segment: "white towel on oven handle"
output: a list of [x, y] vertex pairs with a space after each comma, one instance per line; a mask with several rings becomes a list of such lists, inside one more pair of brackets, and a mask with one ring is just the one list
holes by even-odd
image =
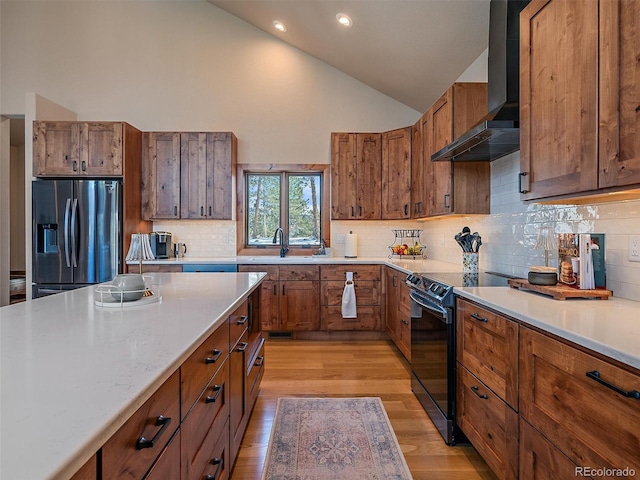
[[343, 318], [357, 318], [356, 299], [354, 282], [353, 281], [353, 272], [346, 272], [346, 279], [342, 297], [342, 301], [341, 312]]

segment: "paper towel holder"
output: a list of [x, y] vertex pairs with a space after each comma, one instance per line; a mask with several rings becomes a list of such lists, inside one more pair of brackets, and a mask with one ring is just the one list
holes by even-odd
[[350, 231], [348, 235], [345, 235], [345, 258], [357, 258], [357, 234], [353, 234], [353, 231]]

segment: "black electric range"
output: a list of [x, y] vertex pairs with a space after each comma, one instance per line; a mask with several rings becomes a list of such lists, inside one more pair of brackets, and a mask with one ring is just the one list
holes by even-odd
[[411, 342], [412, 390], [443, 437], [447, 445], [466, 443], [467, 439], [456, 423], [456, 373], [457, 367], [456, 354], [455, 297], [453, 291], [454, 287], [494, 287], [507, 286], [510, 277], [490, 272], [481, 272], [472, 274], [450, 273], [412, 273], [406, 277], [405, 282], [411, 289]]

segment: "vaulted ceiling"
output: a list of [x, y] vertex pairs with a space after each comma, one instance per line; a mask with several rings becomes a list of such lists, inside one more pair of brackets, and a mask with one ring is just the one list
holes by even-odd
[[[212, 4], [338, 69], [390, 97], [420, 112], [424, 112], [466, 69], [488, 46], [489, 0], [207, 0]], [[353, 25], [347, 29], [336, 21], [336, 13], [345, 13], [352, 19]], [[287, 28], [286, 33], [274, 29], [273, 20], [280, 20]]]

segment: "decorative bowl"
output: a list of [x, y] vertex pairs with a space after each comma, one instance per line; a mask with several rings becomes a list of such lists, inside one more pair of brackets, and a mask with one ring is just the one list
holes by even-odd
[[143, 276], [139, 274], [120, 274], [115, 276], [112, 283], [111, 294], [115, 300], [123, 302], [134, 301], [140, 299], [143, 295], [145, 291], [145, 284]]
[[557, 284], [557, 274], [554, 270], [553, 272], [548, 271], [544, 272], [536, 271], [528, 271], [528, 280], [531, 285], [552, 286]]

